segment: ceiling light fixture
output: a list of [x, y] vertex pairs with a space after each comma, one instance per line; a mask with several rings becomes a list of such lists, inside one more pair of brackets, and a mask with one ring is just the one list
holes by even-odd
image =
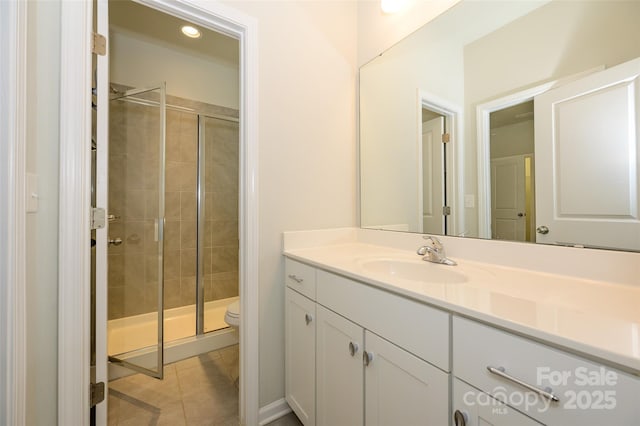
[[181, 29], [182, 33], [186, 36], [192, 38], [200, 38], [201, 36], [201, 32], [196, 28], [192, 26], [188, 25], [185, 25], [181, 27]]
[[402, 7], [402, 1], [400, 0], [381, 0], [381, 2], [380, 6], [383, 13], [388, 14], [392, 14], [398, 12]]

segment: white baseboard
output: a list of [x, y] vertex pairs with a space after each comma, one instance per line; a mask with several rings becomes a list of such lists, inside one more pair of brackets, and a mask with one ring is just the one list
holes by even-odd
[[259, 426], [263, 426], [287, 414], [292, 411], [287, 403], [283, 397], [259, 409]]

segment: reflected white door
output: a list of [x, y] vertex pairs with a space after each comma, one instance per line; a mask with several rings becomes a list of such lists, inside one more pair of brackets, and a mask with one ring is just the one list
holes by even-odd
[[423, 123], [422, 131], [422, 151], [421, 155], [422, 163], [422, 201], [421, 205], [422, 211], [422, 232], [434, 234], [444, 234], [444, 218], [443, 213], [444, 199], [443, 176], [443, 149], [442, 136], [444, 132], [444, 117], [438, 117]]
[[640, 178], [638, 167], [640, 146], [638, 128], [640, 124], [640, 58], [588, 76], [535, 97], [536, 207], [537, 241], [545, 243], [566, 243], [640, 250], [639, 192]]
[[492, 239], [498, 239], [516, 241], [526, 241], [525, 212], [525, 156], [510, 156], [491, 160], [491, 196]]

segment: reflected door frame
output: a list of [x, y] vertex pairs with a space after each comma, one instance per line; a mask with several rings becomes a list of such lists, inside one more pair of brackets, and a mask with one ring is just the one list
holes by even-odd
[[476, 130], [477, 152], [477, 189], [478, 223], [478, 238], [491, 239], [492, 234], [491, 205], [491, 185], [490, 130], [490, 114], [494, 112], [533, 100], [536, 96], [574, 80], [604, 69], [604, 66], [598, 66], [585, 71], [561, 78], [552, 80], [536, 86], [523, 90], [480, 104], [476, 108]]
[[417, 131], [416, 150], [419, 154], [416, 162], [418, 181], [417, 199], [418, 203], [417, 222], [420, 228], [418, 232], [423, 233], [423, 178], [422, 156], [423, 134], [422, 109], [425, 108], [442, 115], [445, 119], [445, 132], [450, 134], [450, 139], [447, 144], [450, 148], [446, 150], [444, 165], [446, 170], [445, 185], [445, 197], [446, 205], [452, 209], [447, 222], [446, 235], [458, 235], [459, 230], [464, 229], [464, 218], [463, 203], [460, 198], [464, 192], [458, 188], [464, 182], [463, 177], [458, 174], [464, 169], [458, 165], [464, 157], [464, 153], [462, 108], [456, 104], [427, 91], [417, 88]]

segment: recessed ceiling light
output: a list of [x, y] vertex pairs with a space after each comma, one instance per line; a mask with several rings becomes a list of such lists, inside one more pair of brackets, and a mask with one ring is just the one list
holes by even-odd
[[185, 25], [181, 27], [181, 29], [182, 33], [186, 36], [192, 38], [199, 38], [202, 36], [201, 35], [200, 31], [196, 28], [192, 26], [188, 25]]

